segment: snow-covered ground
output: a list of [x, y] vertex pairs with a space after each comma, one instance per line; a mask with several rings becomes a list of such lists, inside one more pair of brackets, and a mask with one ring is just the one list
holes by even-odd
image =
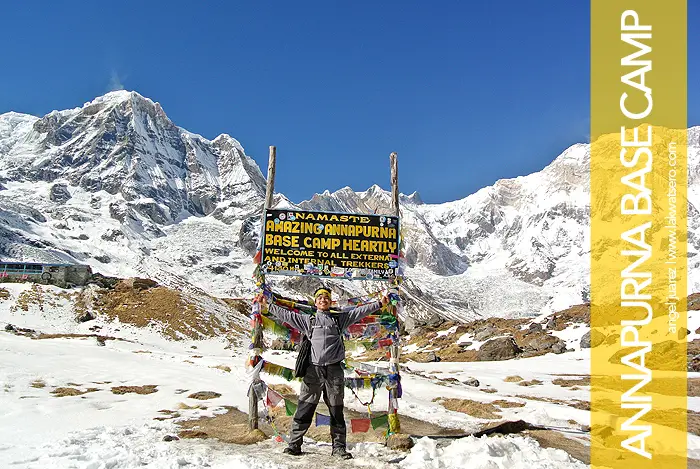
[[[120, 338], [100, 345], [95, 337], [34, 339], [1, 331], [0, 341], [0, 467], [35, 468], [120, 468], [145, 467], [162, 468], [187, 467], [266, 468], [308, 467], [310, 458], [321, 466], [327, 459], [335, 467], [398, 467], [404, 469], [441, 468], [583, 468], [587, 466], [560, 450], [541, 448], [536, 441], [526, 436], [468, 437], [446, 442], [421, 437], [409, 454], [388, 450], [384, 445], [372, 443], [349, 444], [356, 459], [336, 464], [326, 456], [331, 451], [327, 443], [308, 442], [305, 449], [312, 455], [295, 459], [282, 454], [284, 444], [269, 440], [249, 446], [227, 444], [211, 439], [164, 441], [163, 436], [177, 434], [175, 420], [158, 421], [155, 417], [165, 417], [159, 410], [178, 410], [181, 420], [227, 412], [223, 406], [232, 406], [246, 412], [249, 375], [245, 367], [246, 350], [227, 349], [225, 340], [168, 341], [154, 331], [100, 320], [76, 324], [69, 301], [45, 304], [43, 312], [32, 302], [26, 311], [16, 307], [16, 297], [29, 287], [25, 285], [2, 285], [10, 290], [10, 300], [0, 300], [0, 324], [31, 328], [41, 332], [87, 334], [95, 324], [103, 326], [99, 334]], [[503, 407], [499, 412], [502, 420], [524, 420], [530, 423], [571, 430], [567, 436], [588, 445], [587, 434], [575, 431], [589, 424], [589, 413], [560, 403], [564, 401], [588, 400], [588, 387], [573, 389], [552, 384], [552, 380], [563, 375], [587, 375], [589, 371], [588, 351], [581, 351], [497, 363], [403, 363], [403, 395], [399, 402], [399, 413], [446, 427], [475, 431], [491, 421], [448, 410], [433, 400], [437, 397], [465, 399], [486, 403], [503, 400], [526, 404], [522, 407]], [[157, 385], [153, 394], [114, 394], [111, 387]], [[55, 397], [51, 392], [62, 386], [81, 390], [95, 389], [82, 395]], [[196, 391], [215, 391], [222, 396], [202, 402], [187, 396]], [[542, 385], [524, 386], [503, 379], [518, 374], [524, 381], [540, 380]], [[478, 388], [443, 379], [449, 377], [462, 381], [474, 376], [482, 383]], [[272, 351], [275, 363], [292, 364], [292, 355]], [[700, 456], [700, 439], [689, 437], [690, 455]], [[298, 392], [299, 383], [263, 375], [267, 383], [288, 383]], [[387, 405], [386, 393], [380, 393], [372, 409], [382, 411]], [[365, 410], [348, 392], [345, 405], [354, 410]], [[700, 404], [691, 398], [690, 407], [700, 411]], [[360, 391], [360, 397], [368, 397], [369, 391]]]

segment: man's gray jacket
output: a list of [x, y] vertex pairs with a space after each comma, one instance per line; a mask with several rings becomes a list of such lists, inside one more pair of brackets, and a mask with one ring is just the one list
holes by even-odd
[[381, 302], [377, 301], [346, 311], [334, 313], [317, 310], [313, 323], [313, 334], [311, 334], [311, 315], [291, 311], [277, 305], [271, 304], [268, 308], [268, 313], [279, 321], [287, 323], [311, 338], [311, 363], [315, 365], [328, 365], [340, 362], [345, 359], [345, 348], [341, 332], [368, 315], [378, 311], [381, 307]]

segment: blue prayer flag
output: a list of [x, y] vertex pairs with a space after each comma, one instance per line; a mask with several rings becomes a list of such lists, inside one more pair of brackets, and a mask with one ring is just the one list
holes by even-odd
[[330, 425], [330, 416], [328, 416], [318, 413], [316, 413], [316, 423], [315, 421], [316, 426]]

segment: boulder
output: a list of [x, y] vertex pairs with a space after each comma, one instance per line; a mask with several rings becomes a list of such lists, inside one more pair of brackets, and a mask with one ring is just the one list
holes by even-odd
[[581, 348], [587, 348], [596, 347], [602, 344], [605, 340], [605, 336], [601, 333], [594, 329], [590, 330], [581, 338], [580, 345]]
[[484, 341], [495, 335], [499, 332], [497, 328], [490, 324], [488, 324], [480, 328], [475, 331], [475, 341]]
[[566, 343], [561, 339], [552, 335], [539, 331], [541, 332], [529, 332], [519, 338], [518, 345], [530, 356], [552, 352], [553, 353], [563, 353], [566, 348]]
[[210, 391], [199, 391], [201, 392], [196, 392], [189, 395], [187, 397], [191, 399], [204, 400], [213, 399], [217, 398], [221, 396], [221, 394], [216, 392]]
[[95, 315], [90, 311], [85, 311], [85, 312], [77, 317], [77, 322], [82, 323], [90, 321], [95, 319]]
[[687, 371], [690, 372], [700, 372], [700, 354], [697, 354], [689, 358], [687, 364]]
[[94, 284], [101, 288], [109, 289], [113, 289], [117, 284], [121, 282], [121, 279], [115, 277], [111, 277], [105, 276], [99, 273], [94, 273], [90, 279], [87, 283], [90, 284]]
[[620, 337], [620, 335], [618, 334], [610, 334], [612, 335], [606, 337], [604, 343], [607, 345], [612, 345], [617, 344], [618, 340]]
[[561, 339], [559, 339], [559, 341], [552, 345], [551, 350], [553, 353], [557, 354], [561, 354], [567, 351], [566, 343]]
[[461, 380], [462, 384], [469, 386], [475, 387], [479, 387], [480, 385], [480, 383], [478, 379], [471, 377], [462, 381]]
[[261, 429], [255, 429], [250, 431], [237, 441], [238, 444], [255, 444], [264, 441], [268, 439], [268, 437]]
[[430, 352], [427, 354], [426, 361], [429, 362], [437, 362], [441, 361], [440, 357], [434, 352]]
[[397, 433], [395, 434], [391, 434], [387, 440], [386, 444], [389, 449], [403, 451], [409, 451], [414, 445], [413, 441], [410, 436], [406, 434]]
[[440, 316], [436, 315], [432, 315], [426, 322], [426, 325], [432, 328], [434, 328], [438, 327], [444, 323], [445, 319]]
[[140, 278], [133, 278], [133, 290], [145, 290], [157, 287], [158, 283], [150, 279]]
[[404, 327], [406, 332], [410, 334], [413, 330], [417, 328], [418, 326], [415, 320], [412, 316], [406, 316], [405, 321], [402, 322], [403, 327]]
[[529, 330], [532, 331], [542, 331], [543, 329], [542, 325], [539, 323], [532, 322], [528, 327]]
[[514, 358], [523, 351], [516, 343], [513, 337], [502, 337], [500, 338], [492, 339], [481, 345], [477, 355], [478, 361], [500, 361]]

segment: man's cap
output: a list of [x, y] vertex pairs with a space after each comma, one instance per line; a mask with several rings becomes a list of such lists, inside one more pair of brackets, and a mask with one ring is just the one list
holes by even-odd
[[317, 298], [321, 295], [327, 295], [330, 299], [332, 296], [331, 291], [328, 289], [324, 287], [320, 287], [315, 291], [314, 296], [315, 300]]

